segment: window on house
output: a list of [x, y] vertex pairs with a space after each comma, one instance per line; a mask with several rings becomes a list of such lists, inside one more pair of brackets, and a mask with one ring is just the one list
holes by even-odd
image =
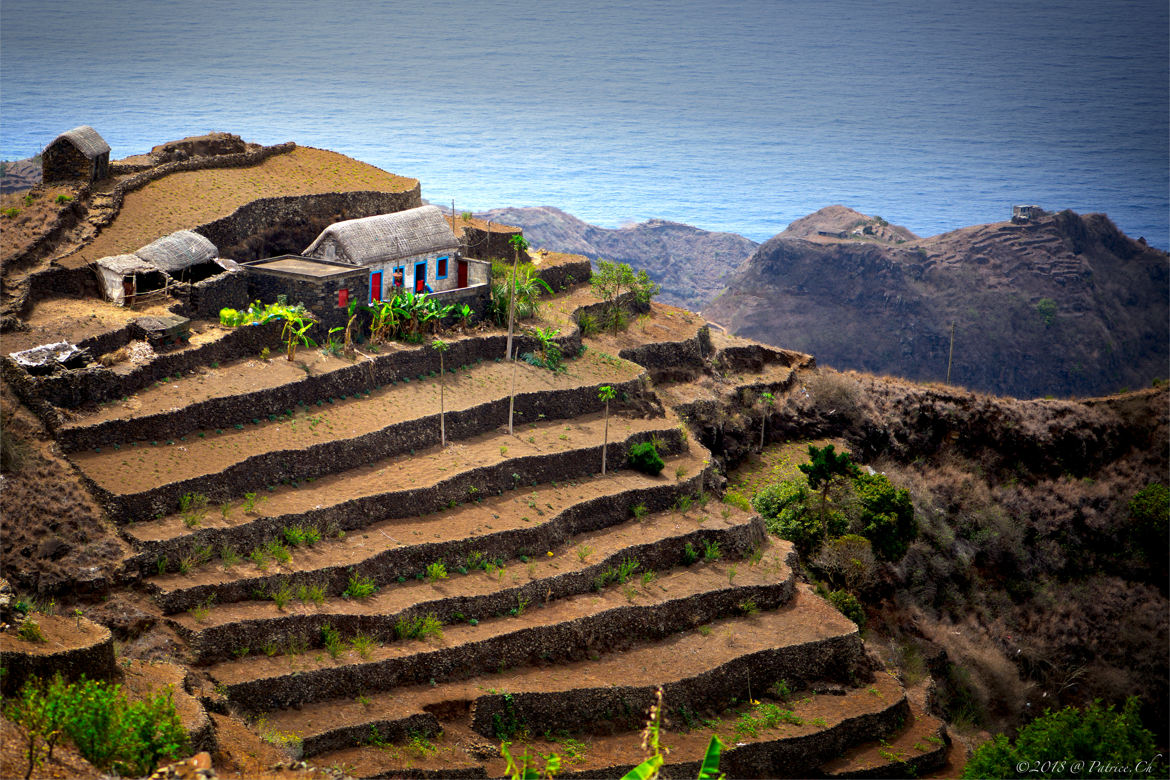
[[438, 257], [436, 261], [436, 279], [443, 279], [447, 277], [448, 273], [448, 264], [449, 256]]
[[349, 292], [348, 288], [341, 288], [338, 292], [338, 308], [345, 308], [348, 306]]

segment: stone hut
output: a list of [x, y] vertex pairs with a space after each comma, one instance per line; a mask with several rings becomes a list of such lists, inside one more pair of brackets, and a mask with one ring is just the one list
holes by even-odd
[[366, 268], [369, 274], [368, 301], [383, 300], [393, 295], [394, 287], [419, 293], [436, 293], [463, 288], [488, 281], [482, 269], [472, 267], [468, 260], [458, 256], [459, 242], [439, 208], [429, 205], [397, 212], [338, 222], [325, 229], [301, 254], [308, 257]]
[[327, 333], [329, 328], [345, 326], [348, 320], [348, 304], [355, 299], [360, 305], [369, 299], [368, 290], [369, 272], [364, 268], [350, 264], [291, 255], [285, 255], [242, 263], [247, 275], [248, 298], [271, 302], [283, 294], [290, 303], [303, 303], [320, 321], [320, 333]]
[[102, 137], [91, 126], [80, 126], [60, 135], [42, 151], [42, 181], [46, 183], [80, 180], [90, 184], [108, 176], [110, 147]]

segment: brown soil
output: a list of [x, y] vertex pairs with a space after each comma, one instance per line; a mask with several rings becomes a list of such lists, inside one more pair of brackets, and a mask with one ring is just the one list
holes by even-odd
[[[353, 438], [401, 422], [438, 412], [441, 379], [436, 377], [373, 390], [367, 397], [302, 408], [289, 420], [268, 421], [240, 430], [200, 431], [161, 446], [134, 443], [129, 448], [72, 454], [74, 463], [99, 485], [117, 494], [138, 492], [175, 481], [216, 472], [256, 454], [277, 450], [294, 450], [322, 442]], [[581, 358], [568, 363], [565, 372], [555, 373], [520, 362], [515, 363], [517, 393], [586, 386], [607, 381], [624, 381], [637, 376], [637, 367], [623, 361], [607, 360], [590, 351]], [[492, 400], [507, 397], [513, 368], [509, 364], [485, 363], [464, 372], [450, 373], [446, 378], [446, 401], [448, 410], [465, 409]]]
[[[35, 768], [31, 777], [37, 780], [97, 780], [108, 777], [83, 758], [71, 744], [66, 742], [55, 746], [52, 759]], [[0, 716], [0, 778], [24, 778], [28, 767], [27, 748], [28, 744], [25, 730], [7, 719]], [[37, 743], [42, 748], [44, 743]]]
[[469, 219], [464, 219], [461, 214], [456, 217], [452, 217], [449, 211], [443, 214], [448, 224], [452, 226], [452, 230], [458, 235], [463, 228], [470, 227], [489, 232], [493, 232], [508, 233], [520, 230], [520, 228], [480, 219], [473, 216]]
[[29, 326], [28, 330], [3, 334], [3, 351], [9, 353], [63, 340], [75, 344], [86, 339], [119, 329], [137, 318], [148, 315], [171, 316], [167, 308], [173, 301], [161, 301], [157, 304], [125, 308], [100, 300], [68, 298], [47, 298], [37, 302], [26, 321]]
[[89, 647], [109, 638], [109, 630], [83, 617], [60, 615], [49, 615], [31, 611], [26, 619], [32, 621], [38, 626], [46, 641], [30, 641], [19, 637], [17, 633], [22, 621], [6, 627], [0, 634], [0, 643], [5, 651], [18, 652], [29, 655], [49, 655], [67, 650]]
[[[945, 751], [944, 724], [939, 720], [923, 712], [911, 700], [910, 711], [901, 731], [889, 739], [855, 746], [837, 758], [822, 765], [819, 769], [830, 777], [846, 777], [911, 760], [929, 753]], [[914, 776], [907, 766], [898, 773], [904, 776]]]
[[146, 699], [170, 691], [182, 726], [190, 734], [200, 730], [206, 730], [208, 725], [208, 717], [202, 705], [189, 693], [185, 690], [184, 682], [187, 676], [186, 669], [176, 664], [162, 661], [148, 661], [125, 659], [121, 663], [123, 688], [132, 699]]
[[[451, 624], [444, 627], [442, 637], [423, 640], [399, 640], [373, 648], [365, 659], [349, 649], [333, 659], [321, 648], [303, 655], [272, 657], [257, 656], [219, 664], [209, 669], [209, 675], [222, 684], [232, 685], [247, 681], [286, 676], [292, 670], [302, 672], [380, 662], [387, 659], [408, 657], [429, 649], [452, 648], [537, 627], [561, 624], [632, 604], [638, 606], [656, 605], [734, 586], [768, 585], [790, 579], [791, 572], [782, 562], [782, 552], [765, 552], [760, 566], [744, 562], [704, 564], [692, 568], [672, 570], [647, 582], [642, 576], [653, 572], [637, 571], [627, 586], [615, 585], [600, 591], [531, 605], [521, 615], [481, 621], [479, 625]], [[524, 565], [518, 563], [505, 572], [502, 579], [483, 572], [455, 576], [448, 580], [390, 589], [376, 606], [368, 603], [344, 610], [361, 614], [396, 613], [416, 603], [490, 592], [583, 568], [588, 565], [564, 549], [558, 557], [536, 556], [540, 563], [530, 570], [514, 571]], [[670, 515], [656, 519], [671, 524], [677, 534], [688, 524], [691, 531], [700, 524]], [[706, 528], [730, 526], [730, 522], [696, 514], [695, 518], [710, 521]], [[639, 533], [628, 533], [624, 543], [627, 547], [641, 542]], [[267, 611], [271, 615], [281, 614], [270, 604], [267, 610], [252, 610], [248, 613]], [[594, 551], [595, 561], [614, 551]], [[191, 617], [185, 615], [182, 622], [197, 625]], [[306, 607], [307, 612], [322, 608]]]
[[106, 256], [132, 252], [162, 236], [228, 215], [237, 208], [258, 198], [366, 190], [398, 192], [417, 186], [417, 180], [392, 174], [336, 153], [307, 147], [299, 147], [286, 154], [277, 154], [252, 167], [211, 169], [173, 173], [126, 195], [118, 216], [88, 246], [64, 260], [66, 266], [77, 267]]
[[[295, 515], [317, 508], [330, 506], [364, 496], [382, 494], [435, 484], [464, 471], [494, 465], [515, 458], [592, 447], [600, 448], [604, 424], [601, 414], [566, 421], [544, 422], [518, 426], [514, 436], [507, 436], [505, 427], [493, 433], [451, 443], [445, 448], [437, 447], [381, 461], [295, 486], [281, 486], [268, 493], [253, 511], [252, 515], [273, 517]], [[155, 523], [139, 524], [127, 530], [137, 540], [150, 541], [173, 538], [192, 532], [179, 513]], [[622, 441], [634, 433], [660, 431], [673, 427], [678, 423], [661, 419], [633, 419], [611, 415], [609, 422], [609, 442]], [[242, 505], [233, 503], [225, 520], [221, 512], [209, 509], [198, 529], [232, 527], [248, 520]], [[562, 498], [561, 491], [555, 491], [555, 498]]]
[[[625, 685], [641, 686], [691, 678], [732, 659], [777, 646], [778, 641], [794, 645], [817, 641], [856, 632], [856, 626], [818, 597], [800, 588], [790, 605], [746, 619], [738, 618], [724, 619], [710, 624], [710, 631], [679, 634], [649, 646], [640, 646], [628, 651], [601, 655], [599, 659], [540, 668], [530, 667], [502, 671], [490, 678], [492, 690], [513, 692], [562, 692], [569, 696], [574, 689], [619, 687]], [[308, 735], [350, 724], [362, 724], [372, 717], [400, 718], [446, 702], [470, 702], [490, 692], [483, 678], [428, 686], [406, 686], [370, 695], [371, 705], [355, 700], [337, 700], [308, 704], [297, 710], [284, 710], [269, 714], [269, 722], [282, 731]]]
[[[14, 216], [0, 215], [0, 258], [5, 262], [27, 250], [33, 243], [48, 231], [64, 210], [73, 207], [72, 201], [77, 199], [80, 187], [68, 184], [58, 184], [47, 188], [37, 187], [26, 192], [8, 193], [0, 197], [0, 212], [9, 212], [14, 208], [18, 213]], [[71, 201], [64, 203], [57, 203], [58, 196], [66, 196]], [[32, 198], [31, 202], [25, 201], [28, 196]]]

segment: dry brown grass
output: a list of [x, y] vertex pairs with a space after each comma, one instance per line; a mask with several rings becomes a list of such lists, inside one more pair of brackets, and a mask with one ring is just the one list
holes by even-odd
[[253, 167], [215, 169], [179, 172], [159, 179], [126, 196], [121, 210], [115, 220], [101, 232], [95, 241], [80, 252], [80, 258], [87, 262], [109, 255], [131, 252], [155, 239], [180, 229], [187, 229], [229, 214], [239, 207], [258, 198], [350, 191], [376, 191], [399, 192], [417, 186], [417, 180], [392, 174], [337, 153], [308, 147], [299, 147], [289, 153], [276, 155]]

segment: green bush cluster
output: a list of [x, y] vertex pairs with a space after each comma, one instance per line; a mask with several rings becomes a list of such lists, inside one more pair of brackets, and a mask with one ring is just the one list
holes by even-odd
[[1013, 741], [1001, 734], [979, 747], [972, 753], [963, 773], [963, 778], [1013, 778], [1025, 773], [1030, 777], [1167, 777], [1166, 760], [1157, 752], [1154, 734], [1142, 725], [1139, 699], [1131, 696], [1120, 713], [1111, 705], [1105, 708], [1098, 700], [1082, 711], [1071, 706], [1055, 712], [1050, 710], [1020, 730]]
[[634, 445], [629, 449], [628, 458], [630, 466], [637, 471], [653, 476], [659, 475], [665, 466], [665, 462], [659, 454], [653, 442], [643, 442]]
[[83, 678], [75, 683], [66, 683], [59, 673], [49, 682], [33, 679], [27, 680], [14, 699], [6, 702], [5, 715], [26, 730], [29, 771], [51, 757], [54, 746], [62, 736], [71, 741], [82, 755], [99, 769], [133, 777], [149, 775], [162, 759], [175, 760], [187, 749], [187, 735], [181, 724], [169, 689], [150, 698], [134, 701], [129, 699], [119, 685]]
[[828, 601], [839, 611], [861, 628], [865, 626], [866, 620], [865, 612], [859, 600], [849, 592], [842, 590], [835, 590], [828, 594]]

